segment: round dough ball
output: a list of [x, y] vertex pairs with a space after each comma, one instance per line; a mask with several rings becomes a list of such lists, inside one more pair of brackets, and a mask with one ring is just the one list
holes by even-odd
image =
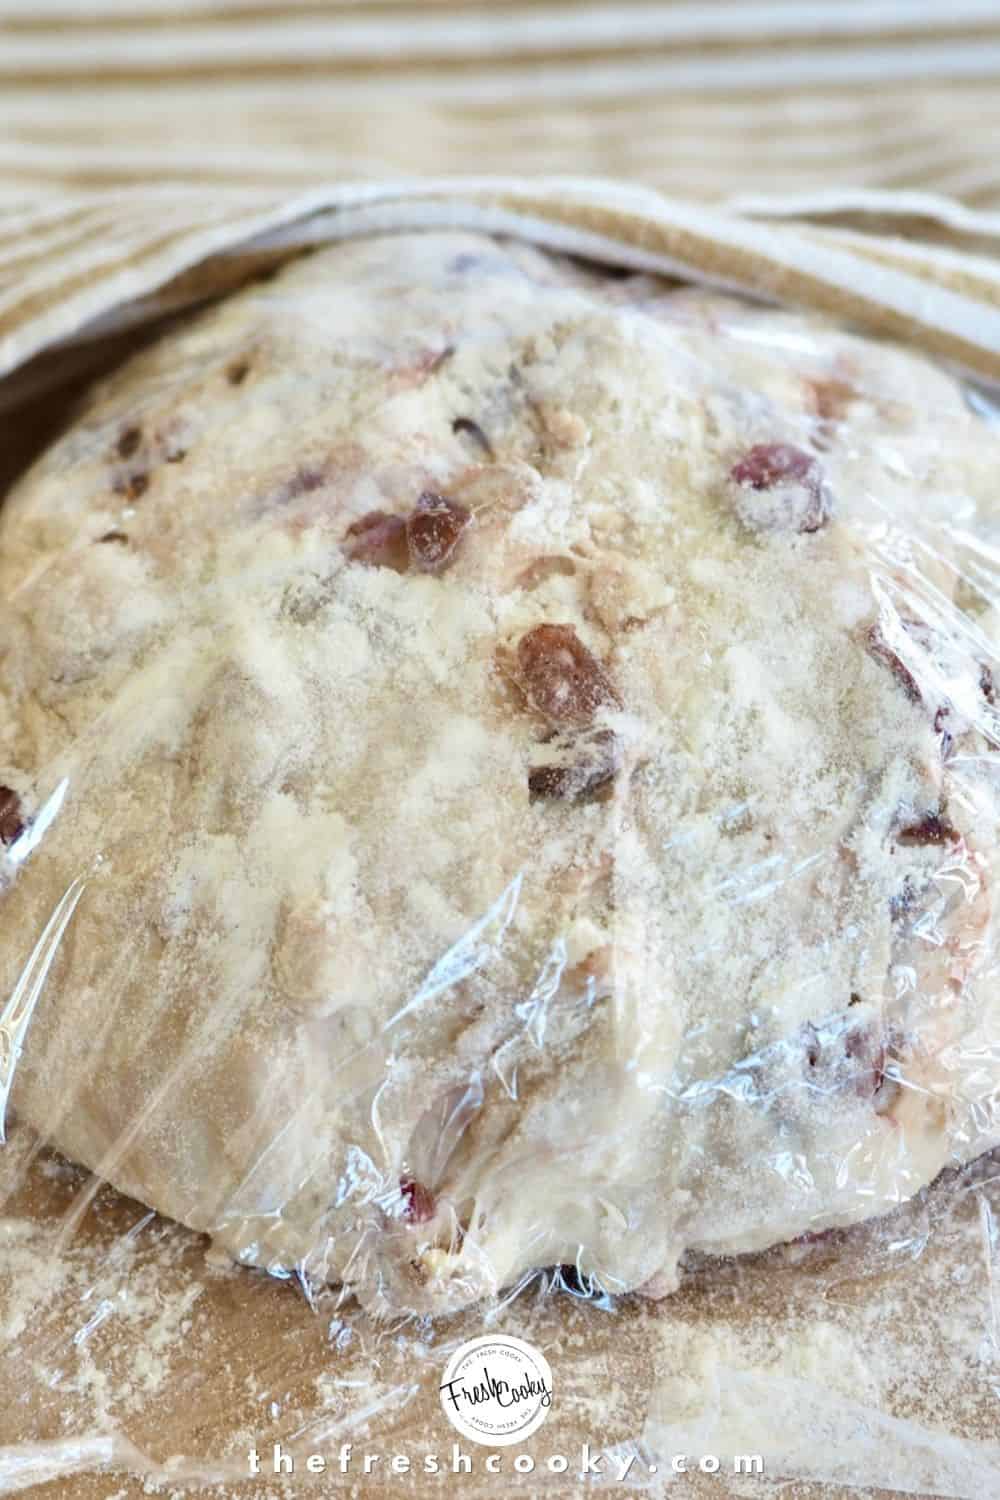
[[989, 610], [1000, 444], [951, 379], [922, 360], [812, 320], [463, 233], [361, 239], [312, 255], [171, 332], [95, 389], [70, 429], [19, 484], [0, 518], [2, 981], [9, 997], [23, 977], [10, 1109], [69, 1156], [255, 1266], [343, 1284], [376, 1312], [455, 1309], [560, 1262], [611, 1290], [670, 1291], [685, 1250], [735, 1253], [877, 1214], [1000, 1138], [997, 988], [991, 946], [997, 819], [996, 617]]

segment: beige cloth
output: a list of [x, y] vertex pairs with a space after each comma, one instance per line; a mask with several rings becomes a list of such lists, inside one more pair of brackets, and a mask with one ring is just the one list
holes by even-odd
[[0, 410], [66, 369], [65, 358], [22, 369], [43, 351], [231, 286], [267, 260], [320, 235], [426, 222], [513, 228], [533, 238], [824, 309], [873, 330], [914, 341], [990, 379], [1000, 379], [1000, 171], [1000, 10], [992, 0], [708, 0], [585, 5], [555, 0], [502, 7], [448, 0], [289, 0], [0, 0], [0, 377], [21, 371], [0, 393]]
[[720, 199], [749, 190], [795, 195], [815, 188], [936, 189], [983, 209], [1000, 206], [995, 146], [1000, 119], [1000, 11], [992, 0], [614, 0], [517, 0], [503, 7], [485, 0], [101, 0], [2, 0], [0, 62], [9, 144], [0, 161], [0, 191], [17, 198], [28, 177], [39, 190], [197, 180], [293, 189], [329, 178], [468, 171], [595, 175], [640, 181], [673, 196]]

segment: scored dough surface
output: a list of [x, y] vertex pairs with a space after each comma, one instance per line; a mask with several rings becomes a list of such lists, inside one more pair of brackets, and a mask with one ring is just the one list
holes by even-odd
[[[991, 946], [997, 812], [996, 622], [989, 585], [1000, 437], [967, 406], [960, 384], [921, 359], [805, 317], [598, 269], [475, 235], [435, 233], [366, 239], [315, 254], [175, 330], [96, 389], [72, 427], [20, 483], [0, 516], [0, 776], [5, 802], [0, 981], [9, 996], [50, 915], [75, 879], [86, 882], [24, 1040], [9, 1107], [62, 1151], [251, 1264], [345, 1284], [375, 1311], [453, 1309], [560, 1262], [614, 1290], [670, 1291], [684, 1250], [741, 1252], [876, 1214], [1000, 1139], [1000, 1001]], [[62, 805], [26, 859], [23, 841], [63, 781]]]

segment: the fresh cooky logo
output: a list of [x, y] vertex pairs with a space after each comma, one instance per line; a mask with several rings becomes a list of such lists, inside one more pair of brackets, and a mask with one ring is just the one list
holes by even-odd
[[441, 1406], [452, 1425], [470, 1441], [494, 1447], [510, 1445], [531, 1435], [543, 1424], [552, 1404], [552, 1379], [550, 1367], [541, 1351], [519, 1338], [489, 1334], [464, 1343], [449, 1359], [440, 1384]]

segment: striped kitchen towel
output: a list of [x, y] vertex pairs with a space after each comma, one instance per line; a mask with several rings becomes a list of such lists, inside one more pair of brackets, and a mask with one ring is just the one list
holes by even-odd
[[370, 229], [446, 223], [504, 230], [585, 253], [805, 305], [923, 347], [990, 381], [1000, 379], [1000, 3], [988, 0], [641, 0], [619, 5], [520, 0], [511, 7], [437, 0], [0, 0], [0, 410], [79, 368], [111, 334], [218, 293], [309, 243]]

